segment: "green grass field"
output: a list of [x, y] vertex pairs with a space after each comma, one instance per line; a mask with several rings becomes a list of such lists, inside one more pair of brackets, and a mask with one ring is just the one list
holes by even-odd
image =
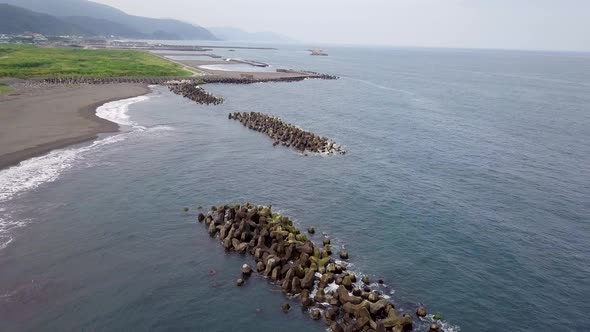
[[8, 84], [0, 83], [0, 95], [9, 93], [11, 90], [10, 86], [6, 85]]
[[40, 48], [31, 46], [12, 44], [0, 44], [0, 77], [31, 78], [36, 77], [71, 76], [106, 77], [137, 77], [160, 76], [191, 76], [192, 73], [185, 70], [179, 65], [146, 52], [121, 50], [92, 50], [57, 48]]

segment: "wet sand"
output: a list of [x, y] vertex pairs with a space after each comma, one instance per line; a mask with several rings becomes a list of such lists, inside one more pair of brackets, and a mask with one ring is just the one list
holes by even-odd
[[140, 84], [107, 84], [103, 85], [65, 85], [26, 87], [17, 85], [12, 93], [0, 96], [0, 169], [17, 164], [21, 161], [46, 153], [52, 150], [94, 139], [101, 133], [117, 132], [119, 125], [95, 116], [96, 108], [108, 102], [143, 95], [150, 91], [148, 86]]

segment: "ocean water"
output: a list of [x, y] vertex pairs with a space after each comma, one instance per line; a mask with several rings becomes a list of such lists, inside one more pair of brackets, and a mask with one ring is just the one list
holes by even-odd
[[[156, 86], [150, 95], [105, 105], [97, 114], [122, 124], [124, 132], [42, 156], [0, 172], [0, 331], [121, 331], [125, 330], [272, 331], [325, 331], [324, 323], [313, 321], [293, 301], [294, 310], [285, 316], [279, 306], [287, 300], [275, 285], [255, 276], [242, 289], [235, 286], [243, 262], [251, 262], [249, 257], [225, 253], [218, 240], [209, 238], [203, 225], [196, 223], [196, 207], [247, 201], [273, 205], [274, 209], [293, 217], [301, 227], [315, 226], [317, 241], [326, 232], [336, 246], [349, 249], [353, 270], [386, 281], [382, 289], [402, 310], [413, 311], [418, 304], [425, 304], [430, 313], [441, 313], [447, 331], [585, 331], [590, 323], [590, 82], [590, 54], [477, 50], [330, 48], [330, 57], [310, 57], [304, 47], [286, 46], [276, 50], [241, 50], [216, 53], [266, 62], [278, 67], [303, 68], [342, 76], [338, 81], [309, 80], [295, 83], [206, 86], [209, 91], [226, 99], [222, 106], [200, 106]], [[262, 111], [333, 139], [347, 148], [346, 156], [303, 156], [283, 147], [273, 148], [270, 139], [227, 119], [228, 111]], [[415, 329], [424, 331], [426, 322]]]

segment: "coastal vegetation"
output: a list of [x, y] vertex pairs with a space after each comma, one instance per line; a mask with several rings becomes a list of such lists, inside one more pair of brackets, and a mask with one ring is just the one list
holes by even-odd
[[187, 77], [192, 75], [179, 65], [146, 52], [127, 50], [95, 50], [60, 48], [41, 48], [33, 46], [12, 44], [0, 45], [0, 77], [13, 77], [24, 78], [62, 76], [74, 77], [79, 76], [102, 77], [154, 77], [161, 76]]
[[0, 83], [0, 95], [6, 94], [10, 92], [11, 90], [10, 86], [6, 84], [2, 83]]

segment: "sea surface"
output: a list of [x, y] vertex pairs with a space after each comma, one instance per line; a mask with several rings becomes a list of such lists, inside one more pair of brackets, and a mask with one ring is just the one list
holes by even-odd
[[[189, 331], [326, 331], [324, 323], [313, 321], [295, 304], [290, 314], [282, 314], [280, 305], [288, 300], [275, 285], [255, 276], [242, 288], [234, 286], [243, 262], [251, 262], [250, 257], [225, 253], [218, 240], [209, 237], [204, 226], [196, 222], [197, 208], [226, 203], [272, 204], [274, 209], [294, 218], [300, 227], [315, 226], [317, 242], [325, 232], [336, 246], [349, 249], [353, 271], [386, 281], [382, 289], [400, 309], [412, 312], [421, 303], [433, 314], [441, 314], [447, 331], [588, 331], [590, 319], [590, 54], [485, 50], [328, 47], [329, 57], [310, 57], [304, 46], [288, 45], [275, 50], [213, 50], [216, 54], [262, 61], [277, 67], [300, 68], [341, 76], [340, 80], [309, 80], [293, 83], [207, 86], [207, 90], [226, 99], [220, 106], [201, 106], [156, 86], [150, 95], [104, 105], [97, 114], [122, 124], [123, 132], [23, 162], [20, 166], [0, 171], [0, 331]], [[273, 148], [271, 139], [226, 118], [233, 111], [261, 111], [337, 141], [349, 152], [344, 156], [304, 156], [284, 147]], [[415, 330], [424, 332], [426, 321]]]

